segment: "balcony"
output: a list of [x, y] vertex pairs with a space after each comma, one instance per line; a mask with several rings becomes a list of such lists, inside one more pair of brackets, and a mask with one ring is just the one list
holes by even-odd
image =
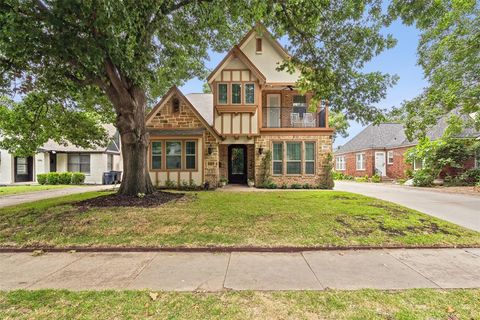
[[265, 128], [326, 128], [326, 111], [324, 108], [317, 112], [307, 112], [306, 109], [300, 109], [294, 110], [294, 108], [286, 106], [288, 107], [266, 107], [262, 108], [262, 127]]

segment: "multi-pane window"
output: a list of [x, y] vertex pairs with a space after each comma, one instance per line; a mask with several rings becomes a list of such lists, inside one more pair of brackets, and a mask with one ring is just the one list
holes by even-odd
[[181, 169], [181, 142], [177, 141], [168, 141], [166, 144], [166, 168], [169, 169]]
[[152, 169], [161, 169], [162, 161], [162, 142], [156, 141], [154, 142], [152, 142]]
[[279, 175], [283, 174], [283, 142], [277, 142], [273, 143], [273, 155], [272, 159], [273, 169], [273, 174], [275, 175]]
[[194, 141], [189, 141], [185, 142], [185, 153], [186, 169], [195, 169], [196, 167], [196, 142]]
[[232, 85], [232, 104], [241, 104], [241, 84], [235, 83], [233, 84]]
[[114, 158], [113, 154], [107, 154], [107, 171], [112, 171], [113, 169], [113, 156]]
[[91, 173], [90, 172], [90, 154], [73, 153], [69, 153], [68, 156], [68, 171], [71, 172], [79, 172], [87, 174]]
[[253, 104], [255, 100], [255, 87], [253, 83], [249, 83], [245, 84], [245, 103], [249, 104]]
[[338, 156], [336, 157], [335, 166], [336, 170], [337, 170], [341, 171], [346, 169], [345, 156]]
[[365, 170], [365, 154], [363, 153], [357, 153], [356, 156], [356, 170]]
[[414, 170], [418, 170], [423, 168], [423, 160], [419, 158], [415, 158], [413, 162], [413, 164]]
[[393, 164], [394, 160], [394, 155], [393, 151], [388, 151], [387, 154], [387, 163], [389, 164]]
[[313, 142], [306, 142], [304, 143], [305, 149], [304, 162], [305, 168], [304, 170], [305, 174], [314, 174], [315, 172], [315, 143]]
[[299, 142], [287, 142], [286, 145], [286, 162], [287, 174], [301, 174], [301, 143]]
[[228, 88], [227, 84], [223, 83], [219, 83], [221, 84], [218, 84], [218, 103], [223, 104], [227, 104], [228, 102]]
[[293, 98], [293, 113], [299, 114], [300, 118], [303, 118], [303, 116], [307, 111], [307, 103], [306, 96], [302, 95], [294, 95]]

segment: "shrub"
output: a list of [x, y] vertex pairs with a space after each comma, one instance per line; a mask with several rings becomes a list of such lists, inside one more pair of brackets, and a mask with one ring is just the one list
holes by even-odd
[[432, 185], [433, 184], [434, 176], [430, 170], [426, 169], [422, 169], [414, 172], [413, 179], [413, 184], [414, 186], [423, 187], [428, 187]]
[[405, 170], [404, 174], [407, 180], [410, 179], [414, 178], [413, 177], [413, 170], [410, 168], [409, 168]]
[[333, 171], [332, 174], [333, 179], [336, 180], [345, 180], [345, 174], [341, 172]]
[[314, 187], [308, 183], [306, 183], [303, 185], [303, 189], [313, 189]]
[[37, 174], [37, 182], [41, 185], [45, 185], [47, 182], [47, 174], [45, 173], [41, 174]]
[[373, 175], [371, 178], [371, 182], [376, 183], [380, 183], [381, 181], [381, 176], [377, 174]]
[[71, 183], [71, 184], [80, 185], [78, 184], [83, 184], [85, 180], [85, 174], [80, 172], [74, 172], [73, 174], [72, 172]]
[[356, 182], [367, 182], [369, 181], [368, 176], [368, 175], [365, 177], [356, 177], [354, 178]]
[[59, 184], [59, 173], [55, 172], [49, 172], [51, 173], [47, 173], [46, 182], [46, 184], [51, 185], [55, 185]]
[[291, 184], [290, 188], [293, 189], [302, 189], [302, 185], [298, 183], [294, 183], [292, 184]]
[[70, 184], [72, 179], [73, 173], [69, 172], [63, 172], [58, 174], [58, 180], [59, 184], [66, 185]]
[[480, 181], [480, 168], [473, 168], [466, 171], [459, 176], [459, 179], [467, 185], [474, 185], [478, 182]]
[[324, 189], [333, 189], [334, 187], [334, 183], [332, 165], [332, 154], [328, 153], [322, 168], [323, 175], [319, 183], [319, 188]]
[[170, 180], [166, 180], [165, 185], [166, 188], [171, 189], [176, 187], [176, 186], [175, 182]]
[[271, 189], [277, 189], [278, 186], [276, 186], [278, 185], [272, 182], [268, 182], [270, 183], [264, 184], [264, 188]]
[[279, 187], [282, 189], [288, 189], [288, 185], [285, 183], [284, 183]]

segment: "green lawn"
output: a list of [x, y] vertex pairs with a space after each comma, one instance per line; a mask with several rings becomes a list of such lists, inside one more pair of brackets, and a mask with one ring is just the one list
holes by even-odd
[[155, 302], [150, 297], [149, 292], [139, 291], [131, 291], [75, 292], [56, 290], [0, 292], [0, 318], [5, 319], [227, 319], [387, 319], [480, 319], [480, 290], [450, 290], [446, 291], [426, 289], [388, 292], [373, 290], [350, 291], [300, 292], [234, 292], [212, 293], [187, 293], [159, 292]]
[[468, 230], [455, 225], [388, 202], [345, 192], [315, 191], [296, 192], [292, 191], [273, 192], [207, 192], [189, 193], [183, 199], [155, 208], [93, 208], [89, 209], [73, 206], [69, 202], [102, 195], [106, 192], [93, 192], [46, 200], [14, 207], [0, 209], [0, 246], [31, 246], [35, 245], [58, 246], [199, 246], [263, 246], [267, 247], [290, 246], [319, 246], [446, 245], [480, 245], [480, 233]]
[[16, 186], [12, 186], [0, 187], [0, 197], [6, 195], [18, 194], [23, 193], [40, 191], [47, 190], [56, 189], [60, 189], [70, 187], [72, 187], [68, 185], [14, 185]]

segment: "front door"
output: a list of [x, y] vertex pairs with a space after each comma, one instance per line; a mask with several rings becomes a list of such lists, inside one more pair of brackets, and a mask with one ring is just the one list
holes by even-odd
[[57, 154], [55, 153], [51, 153], [49, 154], [50, 162], [50, 172], [56, 172], [57, 170]]
[[228, 177], [229, 183], [242, 183], [242, 184], [247, 182], [247, 150], [246, 145], [230, 145], [228, 148]]
[[375, 152], [375, 173], [381, 176], [386, 176], [386, 167], [385, 156], [385, 152]]
[[16, 182], [28, 182], [33, 181], [33, 157], [29, 156], [31, 157], [15, 157], [14, 159], [15, 181]]

